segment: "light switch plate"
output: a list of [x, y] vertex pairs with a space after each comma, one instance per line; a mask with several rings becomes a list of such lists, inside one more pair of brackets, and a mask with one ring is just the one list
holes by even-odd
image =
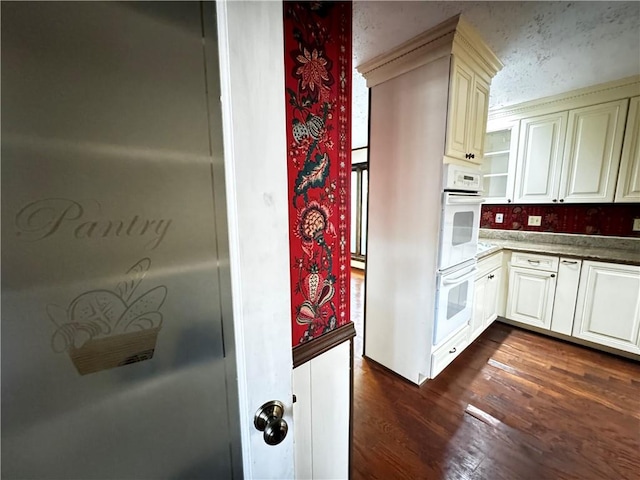
[[633, 226], [632, 230], [635, 231], [640, 231], [640, 218], [635, 218], [633, 224]]
[[498, 223], [503, 223], [503, 221], [504, 215], [501, 213], [497, 213], [495, 217], [495, 222]]
[[541, 224], [541, 216], [529, 216], [528, 219], [528, 225], [531, 226], [540, 226]]

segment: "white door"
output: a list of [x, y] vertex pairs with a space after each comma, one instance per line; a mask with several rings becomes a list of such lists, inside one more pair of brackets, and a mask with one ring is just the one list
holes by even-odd
[[640, 266], [622, 265], [591, 261], [583, 261], [573, 332], [573, 336], [579, 338], [636, 354], [640, 354]]
[[542, 271], [517, 267], [510, 267], [506, 318], [545, 329], [550, 328], [555, 288], [555, 274]]
[[[232, 285], [233, 290], [239, 391], [239, 408], [245, 478], [278, 479], [294, 477], [293, 431], [292, 418], [292, 374], [288, 215], [288, 200], [285, 123], [283, 14], [282, 3], [278, 2], [216, 2], [221, 73], [222, 103]], [[289, 425], [289, 433], [284, 442], [276, 446], [268, 446], [253, 425], [254, 412], [263, 404], [272, 400], [281, 401], [285, 407], [285, 419]]]
[[558, 267], [558, 274], [551, 325], [552, 331], [568, 335], [572, 333], [580, 275], [582, 260], [574, 259], [561, 258]]
[[[287, 196], [283, 89], [282, 4], [269, 2], [216, 4], [181, 3], [123, 3], [109, 2], [21, 4], [2, 3], [2, 421], [2, 474], [7, 478], [293, 478], [293, 445], [291, 432], [279, 446], [268, 446], [253, 425], [254, 412], [268, 400], [284, 403], [284, 418], [292, 431], [291, 352]], [[260, 85], [253, 80], [260, 71]]]
[[485, 297], [485, 301], [484, 316], [483, 320], [485, 328], [491, 324], [498, 316], [498, 303], [500, 290], [500, 286], [502, 281], [502, 268], [498, 268], [489, 273], [487, 277], [487, 283]]
[[547, 203], [558, 202], [558, 189], [561, 172], [561, 168], [568, 112], [561, 112], [552, 114], [523, 119], [520, 125], [520, 136], [518, 150], [515, 193], [515, 203]]
[[613, 202], [614, 194], [621, 154], [628, 99], [616, 101], [569, 111], [567, 133], [558, 201], [572, 203], [597, 202]]
[[469, 336], [471, 342], [480, 335], [484, 329], [485, 308], [486, 310], [485, 302], [487, 285], [488, 281], [487, 276], [484, 276], [474, 281], [474, 293], [472, 317], [470, 323], [471, 327]]

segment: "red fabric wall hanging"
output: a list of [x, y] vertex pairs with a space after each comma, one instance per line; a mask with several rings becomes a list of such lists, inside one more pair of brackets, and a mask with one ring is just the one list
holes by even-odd
[[292, 346], [307, 342], [349, 322], [350, 238], [351, 104], [351, 40], [352, 6], [350, 2], [284, 2], [285, 91], [288, 152], [287, 160], [288, 172], [291, 276], [292, 300]]

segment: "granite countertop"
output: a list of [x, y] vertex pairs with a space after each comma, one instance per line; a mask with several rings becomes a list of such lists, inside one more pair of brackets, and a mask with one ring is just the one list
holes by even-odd
[[568, 257], [635, 265], [640, 265], [640, 238], [614, 237], [607, 237], [587, 235], [573, 235], [533, 232], [480, 229], [479, 250], [477, 258], [480, 259], [490, 255], [502, 249], [517, 251]]

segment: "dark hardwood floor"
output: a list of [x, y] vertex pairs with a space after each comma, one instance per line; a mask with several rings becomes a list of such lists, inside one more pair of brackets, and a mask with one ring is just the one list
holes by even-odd
[[356, 328], [354, 372], [353, 441], [351, 464], [351, 479], [476, 479], [481, 480], [558, 479], [603, 480], [640, 479], [640, 363], [561, 341], [496, 322], [435, 379], [418, 388], [361, 355], [364, 287], [362, 274], [354, 273], [352, 277], [352, 315]]

